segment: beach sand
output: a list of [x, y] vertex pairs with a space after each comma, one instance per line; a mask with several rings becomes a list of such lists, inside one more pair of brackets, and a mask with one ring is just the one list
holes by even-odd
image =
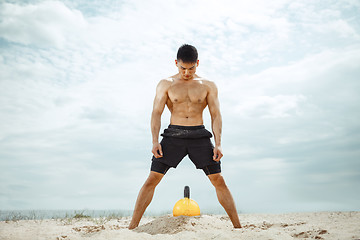
[[36, 240], [62, 240], [91, 239], [101, 240], [110, 239], [162, 239], [160, 240], [171, 239], [245, 239], [249, 240], [254, 239], [268, 240], [272, 239], [276, 240], [295, 239], [313, 239], [360, 240], [360, 212], [316, 212], [314, 213], [261, 214], [241, 214], [239, 215], [243, 229], [234, 229], [229, 218], [225, 215], [203, 215], [196, 217], [174, 217], [170, 215], [155, 217], [144, 217], [141, 221], [139, 227], [133, 230], [128, 230], [127, 227], [130, 221], [130, 217], [126, 217], [108, 220], [104, 218], [94, 219], [72, 219], [4, 221], [0, 222], [0, 240], [23, 240], [27, 239]]

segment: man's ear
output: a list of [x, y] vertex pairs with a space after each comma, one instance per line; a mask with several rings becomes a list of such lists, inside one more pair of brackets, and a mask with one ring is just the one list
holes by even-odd
[[175, 58], [175, 63], [177, 67], [178, 62]]
[[199, 65], [199, 60], [197, 60], [197, 68]]

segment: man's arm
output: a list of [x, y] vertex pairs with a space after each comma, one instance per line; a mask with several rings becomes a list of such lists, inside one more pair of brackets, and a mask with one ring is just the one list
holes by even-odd
[[151, 117], [151, 125], [152, 139], [153, 145], [152, 152], [156, 158], [162, 157], [163, 153], [162, 152], [161, 146], [158, 139], [159, 137], [159, 133], [161, 125], [161, 116], [168, 98], [167, 91], [170, 85], [170, 82], [166, 80], [161, 80], [157, 86], [156, 90], [156, 94], [153, 105], [153, 109]]
[[223, 156], [221, 146], [221, 141], [222, 123], [222, 119], [220, 111], [220, 106], [218, 98], [218, 91], [216, 86], [214, 82], [209, 82], [208, 86], [209, 86], [210, 89], [207, 97], [207, 101], [209, 110], [211, 117], [212, 130], [214, 135], [215, 142], [214, 155], [213, 157], [214, 161], [219, 161], [222, 157]]

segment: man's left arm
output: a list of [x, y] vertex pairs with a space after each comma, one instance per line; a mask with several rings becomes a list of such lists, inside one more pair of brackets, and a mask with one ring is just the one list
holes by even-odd
[[207, 101], [209, 110], [211, 117], [211, 122], [215, 143], [213, 160], [215, 161], [219, 161], [222, 157], [223, 155], [221, 145], [222, 120], [221, 114], [220, 111], [220, 105], [218, 97], [218, 91], [216, 85], [212, 82], [208, 82], [209, 90], [209, 92], [207, 97]]

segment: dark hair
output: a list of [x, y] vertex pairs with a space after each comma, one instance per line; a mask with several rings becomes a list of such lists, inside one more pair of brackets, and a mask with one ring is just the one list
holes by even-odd
[[193, 46], [187, 44], [183, 44], [178, 50], [177, 55], [177, 59], [178, 61], [182, 60], [185, 63], [193, 63], [197, 61], [198, 59], [198, 54], [197, 49]]

